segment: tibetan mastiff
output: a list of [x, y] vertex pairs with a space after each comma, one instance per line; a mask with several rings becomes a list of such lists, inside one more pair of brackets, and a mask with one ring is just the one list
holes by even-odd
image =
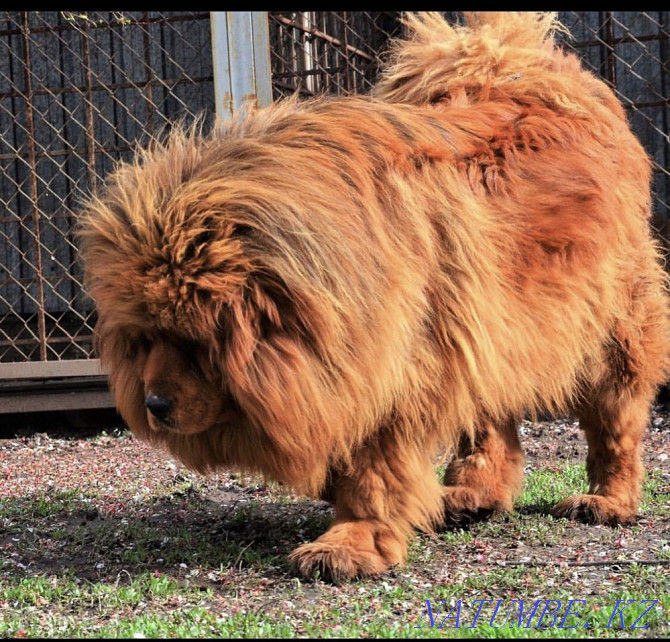
[[[162, 446], [185, 465], [203, 473], [220, 467], [256, 471], [335, 505], [335, 521], [325, 534], [290, 554], [296, 573], [338, 581], [380, 572], [403, 561], [410, 533], [511, 508], [522, 483], [524, 459], [516, 427], [525, 413], [574, 412], [587, 439], [589, 492], [561, 500], [554, 514], [594, 523], [626, 523], [635, 520], [642, 478], [641, 445], [656, 390], [669, 374], [669, 318], [665, 271], [650, 229], [650, 162], [611, 89], [553, 42], [559, 24], [553, 13], [472, 13], [462, 25], [450, 25], [437, 13], [405, 15], [407, 37], [395, 43], [372, 95], [280, 101], [265, 109], [252, 109], [209, 131], [183, 125], [117, 167], [98, 194], [83, 204], [80, 231], [87, 289], [97, 305], [97, 343], [120, 413], [134, 434]], [[441, 482], [434, 475], [435, 454], [441, 450], [453, 455]]]

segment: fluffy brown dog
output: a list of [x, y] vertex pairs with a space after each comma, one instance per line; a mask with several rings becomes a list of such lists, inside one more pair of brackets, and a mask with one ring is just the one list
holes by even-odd
[[[253, 470], [334, 502], [337, 519], [324, 535], [291, 555], [298, 572], [309, 576], [316, 568], [335, 581], [381, 571], [403, 559], [412, 528], [431, 529], [445, 520], [509, 508], [522, 482], [523, 458], [515, 426], [525, 412], [575, 410], [588, 441], [589, 494], [571, 497], [557, 505], [555, 514], [600, 523], [628, 522], [635, 519], [642, 475], [640, 445], [656, 388], [668, 374], [670, 329], [664, 275], [650, 231], [650, 164], [610, 89], [553, 45], [554, 15], [504, 14], [469, 16], [469, 26], [450, 27], [436, 14], [407, 17], [411, 37], [398, 47], [374, 97], [327, 98], [303, 103], [290, 100], [241, 118], [207, 136], [180, 129], [113, 173], [101, 194], [88, 203], [81, 218], [87, 287], [97, 303], [99, 348], [122, 416], [136, 435], [166, 446], [173, 455], [199, 472], [225, 466]], [[432, 458], [441, 447], [456, 452], [442, 486], [433, 475]]]

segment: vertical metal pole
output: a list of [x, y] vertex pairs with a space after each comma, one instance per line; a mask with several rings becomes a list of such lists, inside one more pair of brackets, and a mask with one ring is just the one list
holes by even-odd
[[21, 28], [24, 60], [24, 72], [26, 112], [26, 122], [28, 149], [28, 155], [30, 170], [30, 190], [32, 210], [33, 232], [35, 252], [35, 278], [37, 293], [37, 314], [40, 361], [47, 361], [47, 355], [44, 293], [41, 251], [40, 218], [38, 204], [35, 134], [33, 106], [33, 96], [31, 72], [30, 31], [27, 11], [22, 13], [22, 24]]
[[341, 14], [341, 43], [342, 41], [341, 51], [344, 62], [344, 72], [343, 76], [344, 84], [344, 89], [347, 94], [352, 93], [356, 80], [353, 76], [353, 66], [348, 47], [348, 36], [347, 32], [348, 20], [348, 12], [344, 11]]
[[240, 108], [244, 103], [255, 99], [255, 80], [253, 52], [253, 35], [251, 21], [251, 12], [226, 11], [226, 18], [228, 33], [231, 91], [234, 111]]
[[272, 102], [272, 91], [270, 63], [269, 29], [267, 12], [239, 12], [211, 12], [210, 16], [212, 37], [212, 46], [215, 92], [215, 110], [217, 119], [225, 121], [230, 119], [236, 111], [249, 102], [253, 102], [263, 108]]
[[230, 64], [228, 52], [228, 28], [226, 20], [226, 12], [210, 12], [212, 46], [215, 104], [215, 111], [217, 120], [228, 120], [232, 117], [233, 111], [232, 92], [231, 94]]
[[605, 41], [607, 45], [607, 77], [613, 87], [616, 87], [616, 72], [614, 50], [614, 36], [612, 12], [608, 10], [605, 14]]
[[92, 89], [93, 83], [88, 29], [85, 25], [81, 30], [84, 64], [85, 91], [84, 100], [86, 119], [87, 160], [90, 186], [89, 187], [94, 195], [97, 190], [97, 175], [95, 169], [95, 143], [94, 120], [93, 94]]
[[151, 41], [149, 33], [150, 24], [149, 19], [149, 13], [145, 11], [142, 19], [146, 26], [143, 30], [143, 43], [144, 65], [146, 74], [145, 77], [145, 90], [144, 90], [147, 109], [148, 114], [147, 118], [148, 122], [148, 129], [152, 138], [155, 133], [156, 128], [155, 121], [156, 106], [153, 97], [153, 72], [151, 64]]
[[[303, 61], [302, 68], [307, 71], [312, 69], [312, 61], [313, 41], [309, 42], [309, 30], [311, 26], [311, 12], [301, 12], [301, 25], [303, 29], [301, 36], [303, 43]], [[305, 74], [303, 80], [303, 85], [312, 96], [315, 92], [315, 79], [313, 75]]]
[[269, 33], [269, 21], [267, 12], [256, 11], [251, 13], [252, 29], [254, 46], [253, 48], [254, 70], [255, 87], [257, 99], [259, 107], [264, 107], [269, 106], [272, 102], [271, 57], [271, 53]]

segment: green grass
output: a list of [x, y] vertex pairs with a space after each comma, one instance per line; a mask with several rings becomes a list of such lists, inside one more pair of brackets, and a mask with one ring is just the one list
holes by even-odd
[[78, 510], [86, 510], [90, 505], [94, 497], [90, 495], [86, 496], [75, 490], [53, 491], [38, 493], [31, 496], [28, 502], [22, 497], [0, 498], [0, 519], [11, 521], [15, 519], [38, 519], [73, 511]]
[[645, 478], [642, 498], [640, 504], [640, 510], [645, 513], [649, 513], [653, 512], [657, 517], [666, 517], [670, 515], [670, 488], [662, 471], [657, 469], [648, 472]]
[[[178, 583], [169, 578], [143, 574], [133, 579], [126, 585], [107, 585], [79, 582], [71, 576], [56, 576], [25, 579], [10, 588], [0, 589], [0, 603], [9, 606], [0, 613], [0, 636], [61, 637], [293, 637], [299, 635], [311, 637], [432, 637], [501, 638], [554, 637], [580, 638], [586, 635], [597, 637], [619, 637], [622, 632], [619, 616], [611, 617], [617, 599], [636, 601], [623, 611], [626, 633], [634, 634], [645, 629], [629, 629], [651, 603], [643, 607], [639, 594], [630, 591], [604, 598], [585, 597], [586, 605], [575, 603], [572, 610], [580, 609], [577, 617], [565, 616], [569, 599], [579, 599], [566, 590], [552, 591], [550, 595], [524, 599], [524, 618], [519, 622], [518, 601], [512, 609], [512, 599], [491, 597], [485, 586], [504, 579], [505, 586], [513, 586], [520, 576], [511, 573], [507, 578], [495, 573], [476, 583], [434, 588], [429, 594], [407, 585], [389, 591], [368, 582], [359, 584], [365, 591], [355, 600], [348, 595], [308, 606], [297, 621], [282, 622], [280, 615], [287, 607], [278, 612], [269, 605], [265, 608], [233, 610], [210, 589], [204, 591]], [[650, 631], [667, 624], [670, 596], [652, 596], [660, 601], [637, 625], [647, 624]], [[544, 629], [537, 628], [544, 601], [529, 622], [528, 615], [536, 599], [561, 600], [555, 625], [550, 613], [543, 622]], [[473, 627], [479, 599], [492, 599], [482, 609], [480, 618]], [[425, 612], [425, 599], [429, 599], [433, 607], [434, 626]], [[493, 623], [500, 628], [492, 628], [490, 623], [497, 599], [503, 600]], [[448, 605], [438, 614], [440, 599]], [[559, 628], [561, 622], [567, 627], [579, 624], [578, 628]], [[399, 606], [410, 602], [411, 608]], [[395, 614], [403, 610], [402, 618]]]
[[565, 464], [559, 472], [547, 469], [532, 471], [526, 476], [523, 491], [517, 502], [517, 506], [533, 506], [549, 512], [556, 503], [576, 493], [585, 493], [588, 489], [587, 478], [584, 464]]

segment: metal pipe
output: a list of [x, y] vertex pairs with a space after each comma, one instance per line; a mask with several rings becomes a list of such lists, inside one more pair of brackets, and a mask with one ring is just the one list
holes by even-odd
[[253, 102], [262, 107], [269, 105], [272, 100], [272, 88], [270, 70], [269, 30], [267, 12], [210, 12], [211, 27], [214, 85], [215, 95], [215, 111], [217, 118], [222, 121], [229, 121], [235, 112], [249, 102]]
[[47, 361], [47, 353], [44, 290], [43, 281], [43, 271], [41, 251], [40, 216], [38, 206], [37, 171], [36, 167], [35, 138], [31, 68], [30, 40], [29, 36], [30, 32], [28, 12], [22, 12], [22, 22], [21, 27], [24, 61], [24, 74], [28, 155], [30, 170], [30, 185], [31, 207], [33, 226], [33, 234], [35, 253], [35, 281], [37, 293], [37, 310], [39, 349], [40, 361]]

